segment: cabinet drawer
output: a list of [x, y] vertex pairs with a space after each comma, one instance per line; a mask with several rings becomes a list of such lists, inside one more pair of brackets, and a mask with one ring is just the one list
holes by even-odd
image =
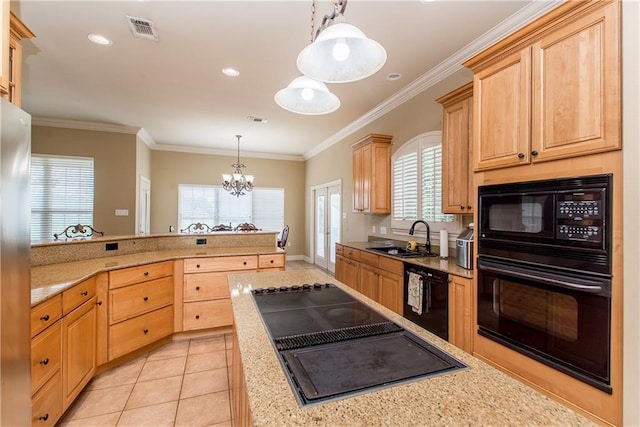
[[53, 377], [47, 382], [37, 394], [33, 396], [32, 403], [32, 426], [43, 427], [53, 427], [58, 419], [63, 415], [61, 372], [57, 371]]
[[338, 244], [336, 244], [335, 247], [336, 255], [340, 255], [340, 256], [344, 255], [344, 247], [342, 245]]
[[60, 369], [61, 363], [61, 348], [62, 344], [61, 337], [61, 323], [59, 321], [34, 338], [31, 343], [31, 393], [34, 393]]
[[109, 360], [111, 360], [152, 343], [160, 339], [173, 333], [173, 306], [169, 306], [134, 318], [109, 327]]
[[63, 315], [66, 315], [96, 295], [96, 279], [95, 276], [82, 282], [63, 292], [62, 299]]
[[379, 258], [384, 258], [378, 255], [363, 251], [360, 254], [360, 260], [361, 264], [365, 264], [369, 265], [373, 267], [378, 267], [379, 265]]
[[285, 258], [284, 254], [274, 254], [270, 255], [258, 255], [258, 264], [259, 268], [272, 268], [283, 267], [285, 264]]
[[110, 291], [109, 292], [109, 324], [113, 324], [162, 307], [169, 305], [173, 303], [174, 290], [173, 277], [166, 277], [159, 279]]
[[228, 272], [211, 272], [213, 273], [187, 274], [184, 277], [184, 301], [199, 301], [204, 300], [230, 298], [230, 295], [227, 278]]
[[229, 326], [233, 324], [233, 319], [232, 308], [230, 299], [217, 300], [196, 302], [184, 303], [183, 331], [211, 328], [223, 326]]
[[386, 271], [397, 274], [401, 276], [403, 275], [404, 269], [403, 262], [401, 261], [390, 259], [384, 256], [379, 256], [379, 268]]
[[137, 267], [111, 271], [109, 273], [109, 285], [110, 289], [113, 289], [146, 281], [157, 279], [163, 277], [173, 275], [173, 262], [168, 261], [159, 263], [149, 264]]
[[345, 257], [353, 260], [358, 261], [360, 260], [361, 252], [360, 250], [348, 247], [344, 247], [343, 252]]
[[31, 327], [31, 337], [33, 337], [44, 330], [44, 329], [53, 324], [62, 316], [62, 295], [59, 294], [37, 305], [31, 309], [30, 321]]
[[257, 256], [254, 255], [250, 256], [244, 256], [222, 257], [209, 258], [189, 259], [185, 260], [184, 265], [184, 273], [190, 273], [220, 271], [241, 270], [254, 269], [258, 268]]

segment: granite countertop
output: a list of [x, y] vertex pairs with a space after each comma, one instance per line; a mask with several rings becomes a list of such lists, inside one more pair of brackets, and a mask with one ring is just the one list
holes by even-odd
[[268, 247], [238, 247], [216, 248], [195, 248], [153, 251], [125, 255], [96, 258], [88, 260], [44, 265], [31, 268], [31, 308], [47, 299], [100, 272], [170, 260], [214, 256], [229, 256], [252, 255], [284, 253], [282, 249], [270, 246]]
[[374, 246], [371, 242], [340, 242], [341, 245], [365, 251], [415, 265], [436, 269], [458, 276], [466, 278], [473, 278], [473, 270], [468, 270], [461, 267], [456, 264], [456, 259], [451, 257], [446, 258], [434, 257], [403, 258], [385, 254], [378, 251], [367, 250], [367, 248]]
[[[552, 425], [575, 426], [595, 425], [589, 420], [417, 326], [339, 282], [331, 276], [315, 270], [293, 270], [295, 271], [233, 274], [229, 276], [235, 325], [242, 360], [247, 392], [254, 426], [313, 425], [369, 426], [374, 425], [406, 426], [467, 425]], [[424, 379], [301, 409], [291, 388], [250, 293], [252, 288], [307, 283], [331, 282], [372, 307], [395, 322], [465, 363], [469, 369], [446, 375]]]

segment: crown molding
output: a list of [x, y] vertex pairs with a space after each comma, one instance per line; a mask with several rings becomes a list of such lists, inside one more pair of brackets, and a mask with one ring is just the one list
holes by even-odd
[[[213, 155], [235, 157], [237, 156], [237, 150], [222, 150], [203, 147], [186, 146], [167, 144], [156, 144], [152, 149], [159, 151], [167, 151], [197, 154]], [[241, 158], [251, 158], [277, 160], [296, 161], [304, 161], [303, 156], [297, 155], [283, 155], [267, 153], [245, 151], [241, 151]]]
[[141, 129], [142, 128], [129, 126], [105, 123], [75, 120], [41, 117], [32, 117], [32, 125], [41, 126], [64, 128], [83, 130], [95, 131], [112, 132], [130, 134], [138, 134]]
[[154, 139], [153, 138], [146, 129], [142, 128], [140, 128], [140, 129], [137, 133], [138, 138], [144, 142], [151, 150], [156, 149], [157, 145]]
[[381, 117], [463, 68], [462, 63], [476, 54], [492, 45], [562, 3], [564, 0], [547, 0], [532, 2], [456, 52], [452, 55], [387, 99], [315, 147], [303, 154], [303, 157], [306, 161]]

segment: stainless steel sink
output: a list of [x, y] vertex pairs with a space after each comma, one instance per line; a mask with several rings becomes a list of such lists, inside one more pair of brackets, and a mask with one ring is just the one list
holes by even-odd
[[435, 256], [438, 254], [428, 254], [423, 252], [417, 251], [410, 251], [405, 248], [401, 247], [394, 246], [390, 247], [388, 246], [383, 247], [369, 247], [365, 249], [389, 255], [401, 258], [411, 258], [422, 257]]

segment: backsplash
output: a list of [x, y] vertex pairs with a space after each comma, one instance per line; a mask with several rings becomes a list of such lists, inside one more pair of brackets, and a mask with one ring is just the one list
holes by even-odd
[[278, 232], [223, 232], [212, 234], [171, 234], [147, 236], [124, 236], [86, 240], [64, 241], [32, 245], [31, 250], [31, 267], [43, 265], [77, 261], [102, 257], [118, 256], [144, 252], [159, 251], [169, 249], [187, 249], [195, 247], [208, 248], [239, 247], [252, 247], [275, 246]]

